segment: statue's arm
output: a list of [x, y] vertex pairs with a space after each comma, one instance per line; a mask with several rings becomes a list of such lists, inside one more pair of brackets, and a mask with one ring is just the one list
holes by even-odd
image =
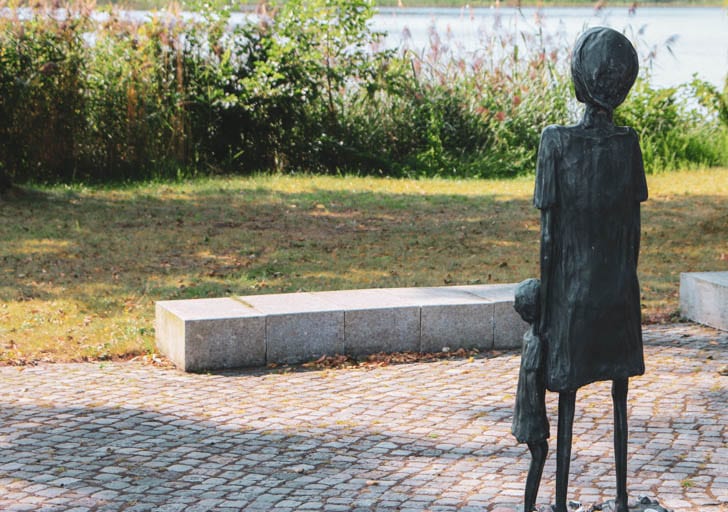
[[638, 265], [640, 247], [641, 229], [641, 224], [640, 203], [648, 200], [648, 192], [642, 154], [637, 133], [632, 128], [633, 144], [633, 153], [632, 162], [634, 183], [635, 199], [636, 205], [634, 209], [633, 228], [633, 235], [634, 257], [635, 265]]
[[553, 125], [545, 128], [542, 133], [538, 151], [536, 174], [536, 180], [534, 194], [534, 206], [542, 211], [556, 206], [556, 163], [558, 158], [559, 148], [559, 136], [558, 131], [560, 127]]
[[551, 281], [552, 260], [554, 239], [554, 225], [555, 211], [557, 206], [556, 177], [559, 148], [559, 141], [558, 126], [549, 126], [542, 132], [538, 154], [536, 174], [536, 182], [534, 194], [534, 204], [541, 212], [540, 272], [541, 276], [541, 319], [537, 334], [542, 333], [548, 321], [545, 317], [543, 305], [548, 301], [549, 292]]

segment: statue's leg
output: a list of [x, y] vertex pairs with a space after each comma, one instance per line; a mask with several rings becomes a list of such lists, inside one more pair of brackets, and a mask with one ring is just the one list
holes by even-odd
[[626, 479], [627, 475], [627, 445], [628, 439], [627, 408], [628, 378], [614, 380], [612, 387], [612, 395], [614, 411], [614, 442], [616, 474], [616, 487], [617, 491], [616, 502], [616, 512], [628, 512]]
[[531, 512], [534, 510], [542, 474], [548, 451], [548, 442], [545, 440], [539, 442], [529, 443], [528, 446], [532, 457], [526, 484], [524, 504], [524, 512]]
[[559, 410], [557, 440], [557, 458], [556, 481], [556, 500], [554, 512], [567, 512], [566, 504], [567, 500], [568, 481], [571, 451], [572, 435], [575, 406], [576, 391], [567, 391], [559, 393]]

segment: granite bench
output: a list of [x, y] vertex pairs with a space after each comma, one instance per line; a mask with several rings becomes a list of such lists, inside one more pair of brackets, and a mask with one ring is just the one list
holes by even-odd
[[681, 273], [680, 280], [680, 305], [681, 315], [689, 320], [723, 330], [728, 330], [728, 271], [721, 272], [705, 272]]
[[184, 371], [202, 371], [266, 365], [272, 363], [299, 363], [313, 360], [325, 355], [345, 354], [357, 357], [373, 353], [407, 351], [426, 352], [475, 348], [482, 350], [520, 347], [522, 336], [528, 327], [513, 310], [515, 284], [418, 288], [400, 288], [261, 295], [225, 298], [161, 301], [156, 303], [156, 341], [158, 349]]

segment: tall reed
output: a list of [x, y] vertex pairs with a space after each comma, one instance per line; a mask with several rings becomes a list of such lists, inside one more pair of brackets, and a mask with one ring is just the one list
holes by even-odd
[[[290, 0], [273, 9], [267, 4], [241, 25], [230, 26], [228, 7], [205, 3], [194, 17], [183, 16], [176, 4], [145, 19], [135, 19], [115, 8], [96, 9], [94, 5], [78, 0], [59, 8], [53, 0], [27, 7], [4, 5], [0, 24], [0, 189], [11, 181], [113, 181], [209, 173], [268, 171], [354, 172], [393, 175], [490, 176], [532, 172], [541, 128], [575, 117], [568, 73], [568, 44], [540, 29], [530, 33], [507, 30], [497, 23], [482, 33], [478, 51], [465, 54], [455, 38], [431, 28], [429, 47], [383, 51], [369, 21], [374, 11], [371, 0]], [[728, 163], [728, 129], [723, 116], [725, 93], [698, 81], [682, 88], [654, 90], [643, 80], [618, 115], [641, 132], [649, 170]], [[690, 96], [703, 98], [702, 108], [692, 108]]]

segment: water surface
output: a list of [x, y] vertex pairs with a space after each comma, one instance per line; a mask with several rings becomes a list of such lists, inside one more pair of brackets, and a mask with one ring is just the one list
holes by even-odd
[[373, 20], [374, 28], [388, 32], [384, 44], [388, 47], [396, 47], [404, 44], [421, 51], [428, 47], [433, 27], [443, 43], [457, 48], [457, 51], [472, 54], [482, 48], [485, 41], [496, 32], [516, 34], [516, 41], [524, 34], [536, 34], [540, 30], [554, 42], [560, 41], [570, 46], [585, 27], [604, 25], [624, 32], [633, 40], [644, 63], [651, 63], [653, 84], [661, 86], [675, 85], [689, 81], [694, 73], [718, 85], [722, 85], [728, 71], [728, 10], [720, 8], [698, 7], [637, 7], [632, 14], [627, 7], [606, 8], [599, 10], [589, 7], [550, 7], [539, 10], [535, 8], [500, 8], [382, 8]]

